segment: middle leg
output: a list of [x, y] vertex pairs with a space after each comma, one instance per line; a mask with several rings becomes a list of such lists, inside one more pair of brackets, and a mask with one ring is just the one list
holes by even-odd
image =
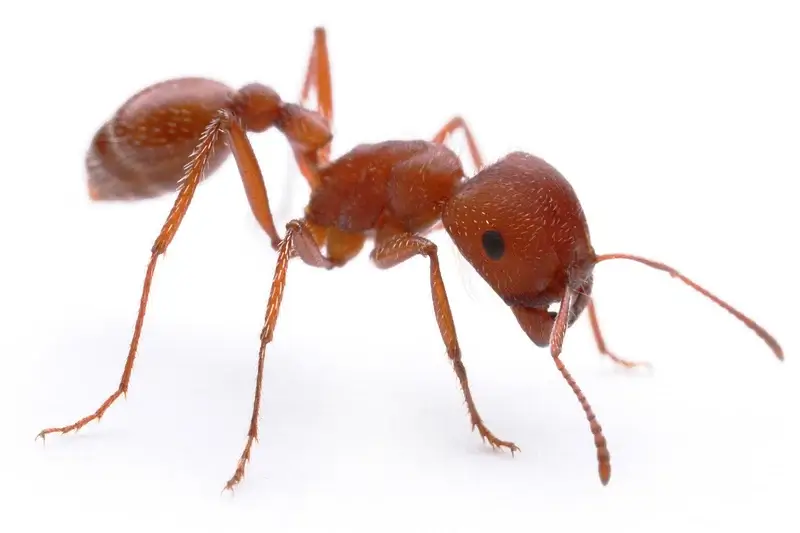
[[246, 465], [249, 460], [253, 443], [258, 439], [258, 425], [266, 351], [266, 347], [272, 340], [284, 292], [289, 261], [294, 257], [300, 257], [305, 263], [315, 267], [330, 269], [334, 267], [333, 263], [322, 254], [316, 242], [311, 228], [304, 220], [293, 220], [288, 223], [286, 234], [278, 248], [278, 258], [268, 302], [264, 324], [260, 338], [260, 346], [257, 367], [257, 375], [253, 406], [249, 428], [245, 446], [233, 475], [226, 484], [225, 489], [230, 491], [243, 479]]
[[490, 443], [493, 448], [508, 448], [513, 453], [520, 450], [514, 443], [497, 438], [485, 425], [474, 403], [470, 389], [465, 368], [461, 358], [461, 352], [456, 333], [455, 326], [440, 270], [436, 243], [420, 236], [408, 234], [399, 234], [380, 240], [371, 254], [372, 261], [381, 269], [388, 269], [418, 255], [427, 256], [430, 261], [430, 282], [435, 314], [442, 338], [447, 348], [447, 353], [452, 363], [464, 395], [471, 420], [473, 429], [477, 427], [482, 438]]

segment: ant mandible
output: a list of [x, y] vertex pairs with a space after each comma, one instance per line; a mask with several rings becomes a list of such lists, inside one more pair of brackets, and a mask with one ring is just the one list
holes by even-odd
[[[95, 138], [88, 160], [90, 196], [95, 199], [144, 198], [167, 192], [178, 184], [178, 197], [152, 249], [130, 350], [118, 389], [92, 414], [68, 426], [43, 430], [38, 436], [73, 431], [102, 416], [114, 401], [127, 392], [156, 260], [166, 251], [204, 174], [216, 169], [223, 161], [226, 139], [237, 162], [253, 213], [279, 251], [261, 336], [253, 409], [246, 443], [234, 473], [224, 488], [231, 489], [242, 480], [257, 433], [266, 345], [272, 340], [284, 291], [290, 258], [298, 257], [308, 265], [328, 269], [344, 266], [361, 251], [369, 237], [375, 243], [369, 257], [378, 268], [386, 270], [418, 255], [429, 258], [430, 284], [436, 320], [467, 404], [472, 425], [492, 447], [518, 451], [516, 444], [498, 438], [485, 426], [472, 397], [439, 264], [437, 246], [423, 235], [441, 224], [463, 256], [511, 310], [523, 331], [538, 347], [549, 347], [554, 363], [578, 399], [594, 437], [601, 483], [607, 484], [612, 473], [606, 439], [587, 400], [559, 357], [566, 331], [587, 310], [598, 350], [626, 368], [640, 364], [618, 358], [605, 347], [591, 296], [594, 265], [609, 259], [628, 259], [671, 274], [724, 308], [764, 339], [779, 359], [783, 359], [782, 347], [761, 326], [673, 268], [639, 256], [627, 254], [597, 255], [591, 244], [587, 222], [573, 187], [553, 166], [533, 155], [517, 151], [485, 167], [469, 129], [460, 117], [453, 118], [432, 140], [399, 140], [359, 145], [333, 161], [330, 156], [332, 106], [329, 64], [324, 30], [318, 27], [301, 99], [305, 101], [312, 85], [317, 87], [319, 113], [280, 100], [272, 89], [252, 84], [237, 92], [205, 79], [179, 80], [150, 87], [131, 100]], [[283, 240], [277, 237], [260, 171], [244, 131], [262, 131], [274, 125], [289, 138], [298, 164], [312, 191], [303, 217], [289, 221]], [[478, 174], [467, 180], [460, 159], [443, 142], [456, 130], [464, 131]], [[175, 117], [184, 117], [186, 130], [175, 130]], [[192, 133], [197, 133], [201, 141], [188, 149]], [[547, 309], [554, 303], [561, 304], [557, 313]], [[191, 151], [185, 169], [181, 158]]]

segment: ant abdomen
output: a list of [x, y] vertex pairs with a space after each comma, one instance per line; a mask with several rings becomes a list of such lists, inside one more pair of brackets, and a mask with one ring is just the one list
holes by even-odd
[[[122, 105], [110, 120], [101, 127], [94, 137], [86, 156], [87, 178], [90, 197], [94, 200], [129, 200], [150, 198], [175, 191], [184, 172], [184, 168], [200, 137], [218, 110], [229, 106], [235, 91], [222, 83], [202, 78], [180, 78], [151, 85], [133, 96]], [[221, 137], [214, 149], [206, 174], [209, 175], [220, 166], [229, 153]]]

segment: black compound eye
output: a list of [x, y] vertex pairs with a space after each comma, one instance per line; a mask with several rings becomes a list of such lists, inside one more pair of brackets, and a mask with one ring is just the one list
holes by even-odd
[[489, 258], [493, 260], [498, 260], [503, 257], [505, 250], [505, 244], [502, 236], [497, 230], [489, 230], [482, 234], [482, 245]]

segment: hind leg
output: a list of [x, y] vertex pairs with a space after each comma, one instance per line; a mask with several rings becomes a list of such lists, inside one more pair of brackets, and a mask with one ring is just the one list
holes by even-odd
[[[316, 27], [314, 33], [314, 43], [310, 54], [301, 94], [298, 103], [306, 108], [309, 97], [312, 90], [316, 93], [316, 109], [326, 120], [329, 130], [333, 131], [333, 98], [329, 56], [327, 46], [326, 30], [322, 27]], [[331, 143], [327, 143], [326, 145], [312, 153], [306, 153], [301, 146], [293, 145], [292, 147], [297, 164], [301, 172], [312, 189], [317, 186], [317, 178], [314, 168], [326, 164], [330, 161]]]

